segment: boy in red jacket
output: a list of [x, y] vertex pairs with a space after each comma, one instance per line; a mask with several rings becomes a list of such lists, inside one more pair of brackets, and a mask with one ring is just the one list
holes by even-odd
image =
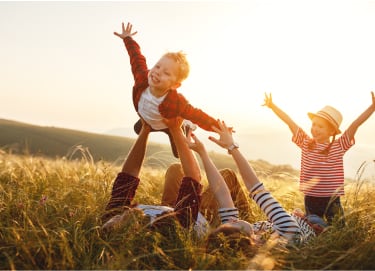
[[[127, 23], [126, 29], [122, 22], [122, 33], [113, 32], [123, 40], [130, 58], [130, 62], [133, 75], [135, 82], [133, 88], [133, 102], [135, 109], [140, 116], [152, 127], [152, 131], [162, 131], [168, 134], [171, 144], [174, 156], [178, 156], [172, 137], [167, 127], [163, 121], [163, 118], [174, 118], [178, 116], [191, 121], [207, 131], [212, 131], [212, 126], [217, 126], [217, 120], [213, 118], [199, 109], [192, 106], [182, 94], [178, 93], [176, 89], [181, 86], [181, 82], [186, 79], [189, 73], [189, 66], [185, 54], [181, 52], [169, 52], [163, 55], [155, 65], [149, 70], [146, 63], [146, 59], [142, 54], [139, 46], [131, 37], [138, 32], [132, 32], [132, 24]], [[139, 134], [142, 124], [140, 120], [134, 125], [135, 132]]]

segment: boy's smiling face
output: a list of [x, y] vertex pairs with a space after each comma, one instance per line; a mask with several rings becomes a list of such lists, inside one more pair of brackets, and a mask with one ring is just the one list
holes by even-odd
[[156, 96], [161, 96], [165, 94], [168, 90], [177, 88], [182, 84], [179, 82], [177, 82], [177, 75], [179, 71], [179, 64], [171, 58], [163, 56], [152, 68], [149, 72], [148, 77], [148, 81], [150, 88], [152, 94]]

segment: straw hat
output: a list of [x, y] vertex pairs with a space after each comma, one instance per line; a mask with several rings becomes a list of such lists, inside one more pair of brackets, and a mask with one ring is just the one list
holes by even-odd
[[331, 106], [326, 106], [324, 107], [316, 113], [308, 113], [309, 118], [312, 119], [315, 117], [320, 117], [328, 121], [335, 129], [336, 134], [340, 134], [341, 132], [339, 128], [339, 127], [341, 124], [342, 120], [342, 116], [340, 112]]

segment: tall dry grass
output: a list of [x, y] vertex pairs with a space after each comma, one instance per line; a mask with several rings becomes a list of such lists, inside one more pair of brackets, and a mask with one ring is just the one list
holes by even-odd
[[[341, 229], [334, 225], [330, 230], [305, 246], [285, 249], [271, 243], [261, 248], [256, 256], [249, 259], [240, 252], [228, 250], [220, 254], [210, 255], [205, 253], [203, 240], [197, 238], [193, 233], [184, 231], [177, 227], [172, 231], [162, 233], [129, 224], [114, 232], [106, 235], [101, 234], [99, 218], [108, 200], [113, 180], [119, 167], [105, 162], [94, 163], [89, 154], [82, 151], [81, 159], [72, 161], [65, 159], [52, 160], [27, 156], [15, 156], [0, 151], [0, 268], [5, 270], [38, 269], [60, 270], [79, 269], [223, 269], [375, 269], [375, 227], [374, 223], [375, 215], [374, 180], [364, 179], [360, 173], [357, 180], [348, 184], [346, 188], [347, 194], [343, 199], [347, 225]], [[262, 179], [267, 187], [288, 211], [296, 207], [303, 208], [302, 195], [298, 192], [296, 178], [292, 173], [273, 171], [268, 168], [266, 173], [258, 165], [256, 170], [262, 173]], [[145, 168], [142, 172], [142, 181], [135, 200], [147, 204], [158, 204], [160, 200], [164, 171]], [[262, 213], [251, 203], [254, 210], [251, 218], [252, 222], [264, 218]]]

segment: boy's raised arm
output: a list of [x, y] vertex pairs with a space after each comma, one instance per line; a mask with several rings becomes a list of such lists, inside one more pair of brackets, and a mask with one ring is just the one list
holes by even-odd
[[114, 36], [115, 35], [121, 38], [122, 39], [127, 38], [125, 37], [130, 37], [138, 33], [136, 32], [138, 31], [132, 32], [132, 23], [131, 25], [128, 21], [126, 28], [125, 27], [124, 23], [122, 23], [122, 32], [121, 34], [117, 32], [114, 32]]

